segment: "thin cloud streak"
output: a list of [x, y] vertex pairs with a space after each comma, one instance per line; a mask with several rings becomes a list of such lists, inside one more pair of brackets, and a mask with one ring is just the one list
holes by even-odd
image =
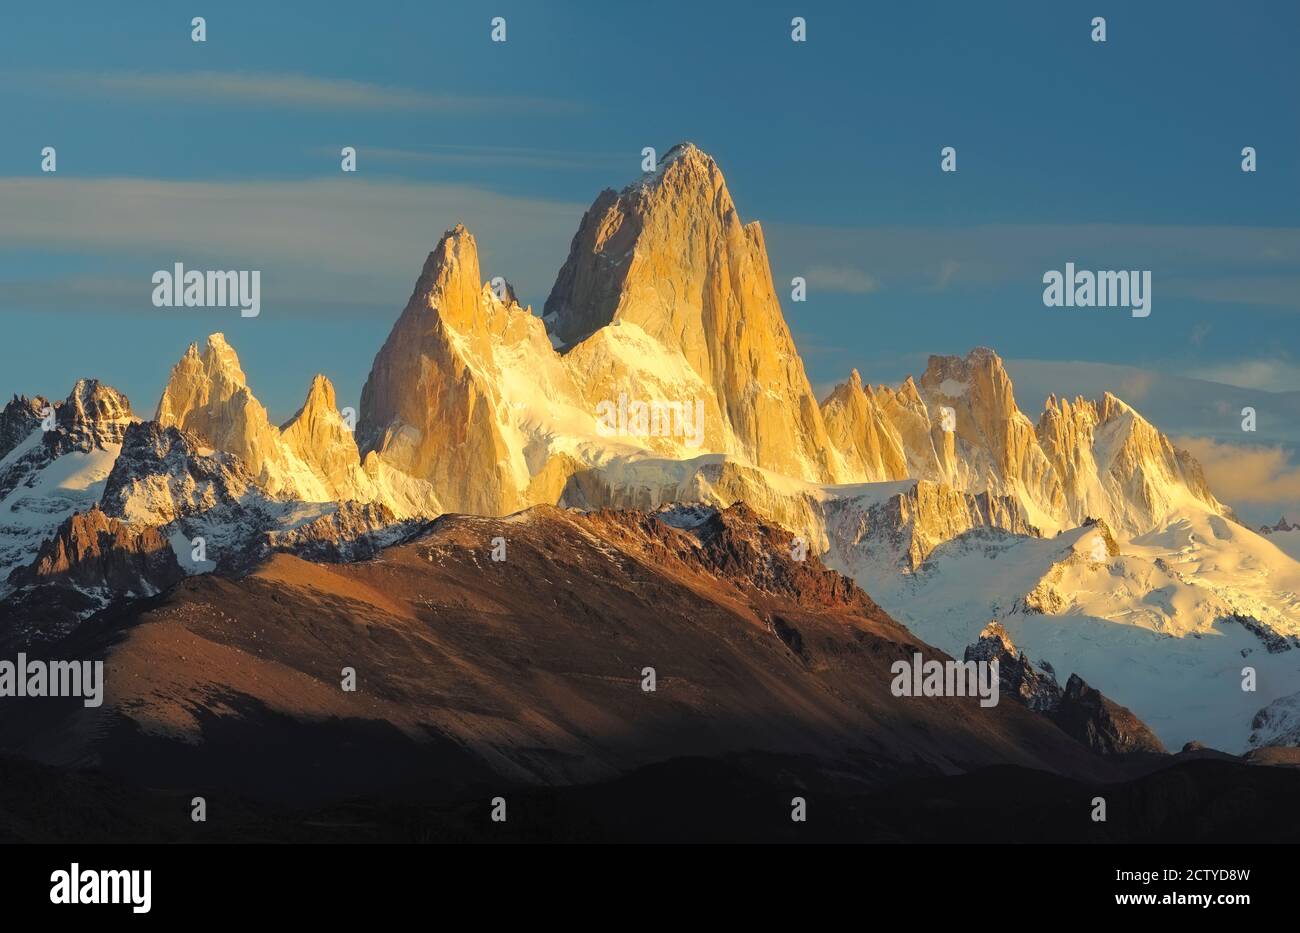
[[1246, 359], [1226, 362], [1200, 368], [1189, 373], [1194, 377], [1248, 389], [1257, 389], [1269, 392], [1289, 392], [1300, 391], [1300, 365], [1284, 359]]
[[1300, 266], [1300, 227], [1262, 227], [1090, 224], [992, 224], [957, 228], [892, 226], [870, 227], [834, 227], [777, 223], [763, 223], [774, 264], [793, 275], [817, 265], [855, 269], [870, 279], [886, 282], [891, 289], [978, 290], [1018, 283], [1039, 291], [1042, 273], [1072, 261], [1081, 269], [1153, 269], [1157, 296], [1177, 296], [1195, 300], [1300, 309], [1300, 281], [1293, 271]]
[[[625, 166], [630, 163], [626, 154], [569, 152], [521, 147], [454, 145], [437, 146], [426, 149], [412, 149], [357, 145], [358, 159], [394, 163], [440, 164], [526, 168], [587, 170]], [[317, 147], [311, 150], [313, 154], [335, 156], [340, 147]]]
[[272, 108], [280, 107], [322, 110], [406, 111], [457, 114], [480, 112], [540, 113], [551, 115], [582, 113], [587, 107], [575, 101], [519, 96], [483, 96], [444, 92], [433, 93], [354, 80], [287, 73], [198, 71], [165, 73], [123, 72], [64, 72], [8, 76], [11, 82], [30, 87], [97, 95], [113, 99], [180, 99]]
[[425, 258], [445, 230], [462, 221], [477, 237], [483, 277], [504, 274], [526, 297], [539, 302], [550, 288], [586, 204], [502, 194], [470, 185], [365, 180], [340, 174], [339, 178], [249, 182], [187, 182], [150, 179], [0, 178], [0, 245], [28, 250], [44, 250], [73, 262], [94, 259], [92, 279], [118, 283], [97, 293], [86, 285], [85, 271], [75, 268], [44, 284], [25, 281], [0, 290], [0, 299], [11, 307], [23, 297], [46, 308], [67, 299], [72, 307], [108, 307], [138, 280], [147, 286], [151, 272], [177, 261], [221, 269], [262, 269], [268, 295], [297, 308], [314, 308], [319, 300], [335, 306], [371, 307], [407, 296]]
[[809, 269], [807, 277], [810, 286], [820, 290], [852, 294], [869, 294], [879, 290], [880, 284], [875, 278], [859, 269], [849, 266], [827, 265], [816, 265]]

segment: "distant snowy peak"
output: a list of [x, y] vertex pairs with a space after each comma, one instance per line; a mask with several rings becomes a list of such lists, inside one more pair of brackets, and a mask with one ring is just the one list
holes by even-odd
[[121, 443], [124, 434], [128, 427], [137, 420], [125, 395], [95, 379], [80, 379], [56, 412], [55, 431], [65, 435], [71, 445], [77, 449], [103, 448]]
[[13, 398], [0, 415], [0, 427], [7, 449], [0, 457], [0, 591], [4, 590], [11, 571], [33, 560], [41, 544], [73, 513], [91, 508], [97, 500], [123, 438], [135, 419], [125, 395], [95, 380], [79, 379], [66, 399], [50, 403], [42, 399]]
[[[74, 450], [85, 452], [120, 444], [127, 427], [137, 420], [125, 395], [95, 379], [79, 379], [65, 399], [51, 403], [40, 397], [31, 399], [15, 396], [0, 415], [0, 438], [5, 442], [0, 448], [0, 457], [4, 457], [39, 430], [41, 442], [53, 457]], [[46, 430], [46, 418], [52, 412], [53, 416]]]
[[894, 479], [907, 475], [943, 482], [968, 491], [1017, 497], [1035, 523], [1048, 530], [1074, 527], [1090, 516], [1106, 519], [1112, 528], [1127, 535], [1146, 533], [1188, 507], [1231, 516], [1209, 491], [1199, 464], [1119, 398], [1107, 392], [1099, 401], [1049, 398], [1037, 425], [1024, 415], [1016, 403], [1012, 383], [997, 353], [981, 346], [964, 357], [931, 356], [919, 383], [909, 379], [898, 389], [864, 387], [856, 371], [821, 404], [831, 438], [844, 450], [847, 460], [860, 466], [867, 481]]
[[31, 398], [15, 395], [0, 412], [0, 459], [4, 458], [16, 447], [35, 431], [42, 421], [43, 414], [50, 402], [39, 396]]
[[197, 435], [151, 420], [133, 425], [125, 435], [121, 450], [106, 481], [101, 498], [101, 506], [107, 516], [142, 525], [166, 525], [180, 518], [198, 514], [220, 506], [232, 506], [257, 498], [271, 499], [237, 454], [205, 448]]

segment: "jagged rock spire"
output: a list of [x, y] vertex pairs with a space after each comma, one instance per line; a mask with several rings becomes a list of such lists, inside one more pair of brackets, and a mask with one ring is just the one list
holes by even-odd
[[716, 160], [688, 142], [668, 150], [656, 173], [616, 192], [603, 191], [584, 216], [544, 309], [550, 330], [562, 344], [571, 345], [608, 324], [633, 323], [663, 345], [679, 350], [692, 369], [715, 393], [720, 413], [744, 456], [756, 465], [811, 481], [837, 481], [850, 479], [837, 450], [830, 444], [812, 390], [776, 297], [761, 227], [755, 222], [743, 225]]

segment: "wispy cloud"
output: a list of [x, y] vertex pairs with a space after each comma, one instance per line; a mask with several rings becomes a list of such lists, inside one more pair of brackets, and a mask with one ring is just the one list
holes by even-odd
[[[421, 148], [395, 148], [365, 145], [357, 145], [359, 159], [401, 164], [439, 164], [526, 168], [586, 170], [605, 168], [617, 170], [626, 168], [629, 163], [628, 154], [568, 151], [521, 147], [446, 144]], [[310, 152], [320, 155], [337, 155], [339, 147], [314, 147]]]
[[264, 305], [311, 313], [328, 307], [385, 308], [407, 297], [426, 254], [446, 229], [463, 221], [478, 238], [483, 276], [504, 274], [534, 301], [545, 298], [586, 204], [503, 194], [477, 186], [365, 180], [340, 173], [338, 177], [299, 181], [189, 182], [148, 179], [0, 178], [0, 246], [41, 250], [68, 259], [74, 270], [45, 281], [12, 282], [0, 289], [0, 300], [12, 306], [65, 307], [98, 310], [133, 292], [147, 300], [151, 272], [176, 261], [216, 268], [262, 269]]
[[940, 291], [946, 290], [960, 271], [960, 264], [951, 260], [944, 260], [940, 265], [934, 286], [935, 290]]
[[443, 91], [423, 91], [346, 79], [287, 73], [200, 71], [158, 73], [130, 72], [60, 72], [36, 74], [6, 75], [7, 83], [18, 83], [30, 88], [65, 91], [99, 96], [113, 100], [146, 99], [178, 99], [233, 104], [242, 107], [288, 108], [326, 110], [403, 111], [450, 113], [498, 112], [559, 114], [581, 112], [585, 106], [575, 101], [520, 96], [482, 96]]
[[1276, 359], [1245, 359], [1206, 366], [1189, 373], [1192, 377], [1244, 388], [1276, 392], [1300, 391], [1300, 366], [1288, 360]]
[[1168, 279], [1163, 289], [1169, 295], [1210, 302], [1295, 308], [1300, 308], [1300, 274], [1284, 275], [1241, 275], [1225, 277], [1181, 277]]
[[1208, 484], [1217, 497], [1230, 504], [1257, 505], [1277, 505], [1280, 509], [1300, 502], [1300, 468], [1295, 465], [1284, 448], [1269, 446], [1250, 446], [1225, 443], [1202, 437], [1182, 437], [1173, 439], [1176, 445], [1191, 452], [1204, 468]]
[[1149, 372], [1137, 370], [1126, 374], [1116, 383], [1112, 393], [1127, 401], [1134, 403], [1142, 402], [1147, 399], [1155, 380], [1154, 374]]
[[766, 223], [764, 228], [774, 261], [783, 271], [820, 266], [856, 269], [869, 278], [888, 281], [891, 290], [979, 290], [1017, 282], [1039, 291], [1042, 273], [1072, 260], [1081, 269], [1153, 269], [1156, 303], [1171, 295], [1192, 300], [1300, 309], [1300, 231], [1300, 227], [1257, 227], [1099, 224], [996, 224], [961, 227], [843, 227]]
[[828, 291], [855, 294], [867, 294], [877, 291], [880, 286], [876, 278], [857, 268], [849, 266], [823, 265], [818, 264], [808, 269], [807, 278], [810, 285], [816, 288]]

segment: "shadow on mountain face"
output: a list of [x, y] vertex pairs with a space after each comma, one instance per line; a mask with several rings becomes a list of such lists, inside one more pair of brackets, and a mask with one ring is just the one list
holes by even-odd
[[[60, 657], [103, 659], [107, 686], [103, 707], [84, 708], [78, 699], [7, 701], [0, 738], [11, 780], [0, 783], [0, 832], [12, 839], [400, 841], [1129, 841], [1291, 839], [1300, 771], [1161, 755], [1097, 755], [1042, 715], [1010, 699], [985, 709], [975, 697], [897, 697], [890, 688], [896, 661], [947, 656], [917, 640], [847, 580], [816, 562], [790, 559], [789, 537], [738, 505], [688, 532], [638, 512], [576, 514], [545, 508], [502, 520], [447, 515], [419, 540], [388, 549], [376, 560], [329, 566], [278, 554], [244, 578], [191, 577], [165, 594], [91, 620], [56, 647]], [[484, 545], [499, 536], [510, 539], [509, 563], [487, 560]], [[510, 817], [500, 824], [488, 817], [492, 798], [505, 797]], [[190, 822], [190, 800], [207, 802], [208, 822]], [[1107, 798], [1107, 823], [1091, 821], [1095, 796]], [[804, 797], [808, 821], [791, 821], [793, 797]], [[642, 685], [648, 667], [657, 671], [654, 691]], [[356, 673], [355, 692], [340, 683], [348, 669]]]

